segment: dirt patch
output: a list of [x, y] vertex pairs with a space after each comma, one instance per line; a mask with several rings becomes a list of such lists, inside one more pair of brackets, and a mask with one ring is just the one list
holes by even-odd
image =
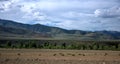
[[120, 51], [102, 51], [86, 50], [59, 50], [43, 49], [0, 49], [0, 64], [120, 64]]

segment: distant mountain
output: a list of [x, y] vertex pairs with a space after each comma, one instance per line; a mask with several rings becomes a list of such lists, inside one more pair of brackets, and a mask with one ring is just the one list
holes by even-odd
[[9, 20], [0, 19], [0, 35], [1, 39], [3, 37], [19, 37], [17, 38], [21, 37], [24, 38], [22, 37], [27, 38], [47, 38], [62, 39], [73, 39], [88, 40], [107, 40], [114, 39], [112, 40], [118, 39], [116, 40], [120, 39], [120, 32], [114, 31], [97, 31], [93, 32], [89, 31], [73, 30], [68, 30], [56, 27], [47, 26], [39, 24], [29, 25], [31, 24], [25, 24], [19, 23]]

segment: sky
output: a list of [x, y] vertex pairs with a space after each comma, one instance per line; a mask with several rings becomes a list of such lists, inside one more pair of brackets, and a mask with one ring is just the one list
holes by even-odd
[[103, 30], [116, 31], [120, 31], [120, 0], [0, 0], [0, 18], [3, 19], [11, 20], [22, 23], [31, 24], [35, 24], [37, 23], [45, 25], [58, 27], [71, 30], [76, 30], [93, 31], [99, 31]]

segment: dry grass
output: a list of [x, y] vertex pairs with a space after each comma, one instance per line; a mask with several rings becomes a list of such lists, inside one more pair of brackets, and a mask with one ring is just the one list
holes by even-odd
[[0, 49], [0, 64], [120, 64], [120, 51], [101, 51], [85, 50], [57, 50], [41, 49]]

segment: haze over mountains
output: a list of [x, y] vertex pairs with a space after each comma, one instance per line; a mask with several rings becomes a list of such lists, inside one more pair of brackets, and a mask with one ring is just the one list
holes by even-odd
[[89, 31], [73, 30], [68, 30], [56, 27], [47, 26], [39, 24], [32, 24], [34, 25], [26, 24], [19, 23], [9, 20], [0, 19], [0, 38], [6, 37], [10, 37], [25, 38], [46, 38], [61, 39], [72, 39], [87, 40], [109, 40], [113, 39], [111, 40], [116, 40], [120, 39], [120, 32], [114, 31], [94, 31], [96, 32]]

